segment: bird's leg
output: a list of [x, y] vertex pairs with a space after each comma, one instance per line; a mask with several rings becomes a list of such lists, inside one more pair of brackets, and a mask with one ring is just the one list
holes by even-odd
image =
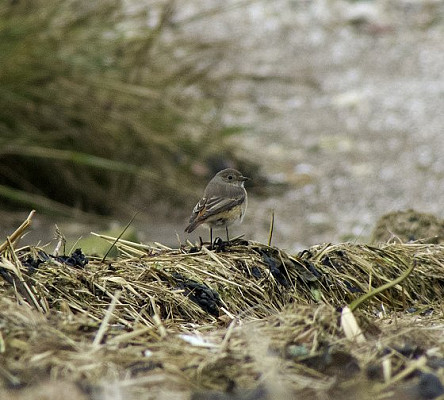
[[210, 228], [210, 249], [214, 248], [213, 247], [213, 240], [212, 229], [210, 226], [209, 230]]
[[228, 231], [228, 227], [226, 224], [226, 231], [227, 239], [227, 243], [229, 243], [229, 236]]

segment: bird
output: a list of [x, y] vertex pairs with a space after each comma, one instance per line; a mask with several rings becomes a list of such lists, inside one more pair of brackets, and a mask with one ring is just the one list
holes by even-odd
[[210, 244], [212, 244], [212, 228], [225, 227], [228, 243], [229, 241], [228, 226], [242, 222], [246, 211], [248, 201], [246, 189], [244, 187], [245, 181], [250, 179], [237, 170], [232, 168], [228, 168], [220, 171], [213, 177], [205, 188], [203, 196], [194, 207], [192, 214], [189, 220], [189, 225], [185, 228], [185, 232], [190, 233], [202, 224], [206, 224], [210, 230]]

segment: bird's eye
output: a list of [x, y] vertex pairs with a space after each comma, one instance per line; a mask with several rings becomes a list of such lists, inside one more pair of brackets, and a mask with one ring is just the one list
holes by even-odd
[[229, 180], [232, 180], [233, 178], [232, 174], [231, 176], [230, 174], [228, 177]]

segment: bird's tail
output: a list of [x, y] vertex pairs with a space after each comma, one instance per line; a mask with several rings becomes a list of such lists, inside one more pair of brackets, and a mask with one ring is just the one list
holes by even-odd
[[185, 232], [190, 233], [196, 229], [201, 223], [200, 221], [196, 221], [196, 220], [192, 222], [185, 228]]

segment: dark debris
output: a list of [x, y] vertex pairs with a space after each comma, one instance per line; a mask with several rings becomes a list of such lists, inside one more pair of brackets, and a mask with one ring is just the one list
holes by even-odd
[[285, 287], [289, 286], [288, 278], [284, 275], [285, 271], [285, 268], [279, 256], [278, 250], [270, 248], [254, 248], [261, 256], [263, 261], [268, 267], [271, 273], [278, 283]]
[[25, 255], [27, 257], [20, 260], [24, 266], [28, 268], [28, 274], [34, 274], [41, 265], [51, 260], [54, 260], [65, 265], [76, 268], [84, 268], [89, 261], [87, 257], [83, 254], [81, 249], [76, 249], [71, 255], [67, 256], [54, 256], [47, 253], [42, 250], [38, 250], [36, 257], [34, 257], [30, 254]]
[[79, 268], [84, 268], [88, 262], [88, 258], [82, 253], [81, 249], [77, 249], [69, 256], [63, 256], [55, 257], [57, 261], [61, 262], [72, 267]]
[[417, 387], [417, 391], [420, 399], [429, 400], [435, 399], [444, 394], [444, 388], [439, 378], [435, 375], [431, 373], [424, 373], [420, 375], [420, 380]]
[[222, 304], [218, 293], [205, 285], [197, 282], [193, 280], [187, 278], [181, 274], [177, 273], [173, 273], [172, 276], [175, 280], [177, 284], [180, 289], [184, 290], [184, 295], [188, 297], [192, 301], [201, 307], [204, 311], [218, 318], [219, 314], [219, 308]]

